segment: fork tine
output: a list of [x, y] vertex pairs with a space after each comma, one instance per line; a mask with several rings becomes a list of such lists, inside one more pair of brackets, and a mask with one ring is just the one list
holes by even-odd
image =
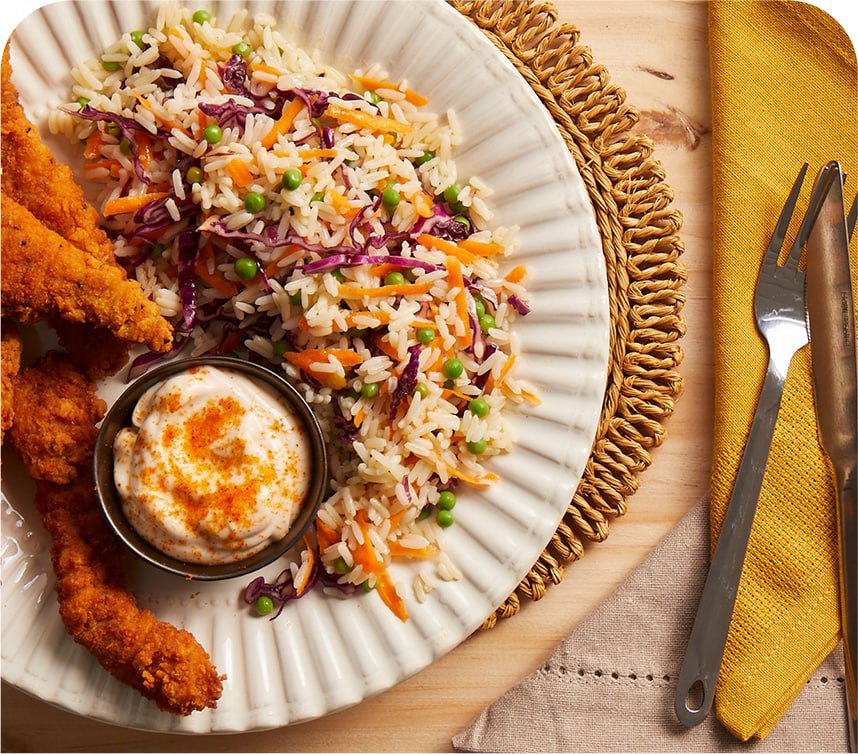
[[763, 264], [776, 265], [782, 247], [784, 242], [809, 164], [805, 162], [798, 174], [785, 204], [765, 253]]
[[815, 181], [809, 203], [797, 235], [794, 241], [784, 266], [793, 270], [797, 270], [802, 251], [812, 230], [821, 207], [835, 177], [835, 172], [832, 164], [826, 164], [820, 171]]
[[858, 220], [858, 194], [856, 194], [848, 214], [847, 221], [847, 231], [849, 240], [851, 241], [856, 225], [856, 220]]

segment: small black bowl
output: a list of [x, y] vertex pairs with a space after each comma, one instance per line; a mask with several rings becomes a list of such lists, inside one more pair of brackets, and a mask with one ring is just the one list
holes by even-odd
[[[153, 370], [135, 381], [116, 401], [105, 416], [97, 439], [94, 457], [94, 472], [97, 494], [107, 519], [118, 536], [133, 553], [154, 566], [183, 577], [207, 581], [243, 576], [276, 560], [297, 544], [314, 519], [327, 489], [327, 457], [323, 433], [317, 419], [304, 399], [294, 387], [274, 372], [260, 365], [229, 357], [198, 357], [169, 363]], [[114, 483], [114, 439], [121, 429], [132, 426], [132, 412], [140, 397], [150, 388], [168, 377], [202, 365], [240, 372], [275, 389], [291, 406], [305, 426], [311, 457], [309, 485], [299, 513], [285, 537], [252, 556], [232, 563], [212, 565], [185, 562], [165, 554], [146, 541], [129, 523], [123, 511], [119, 494]]]

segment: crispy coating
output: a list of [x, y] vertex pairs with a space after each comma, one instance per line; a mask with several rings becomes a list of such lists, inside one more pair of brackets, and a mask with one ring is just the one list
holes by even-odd
[[158, 620], [150, 611], [141, 608], [123, 586], [123, 558], [118, 543], [100, 509], [90, 480], [82, 478], [66, 488], [39, 482], [35, 503], [45, 525], [53, 540], [52, 560], [57, 579], [56, 588], [61, 618], [72, 637], [89, 650], [106, 670], [156, 703], [163, 710], [182, 715], [216, 705], [222, 691], [222, 681], [205, 650], [190, 633]]
[[120, 370], [128, 362], [130, 345], [115, 336], [108, 330], [61, 320], [53, 320], [52, 325], [58, 336], [60, 344], [66, 349], [73, 364], [88, 377], [93, 380], [99, 380]]
[[4, 319], [0, 328], [0, 368], [2, 375], [2, 390], [0, 390], [0, 402], [2, 409], [2, 423], [0, 423], [0, 444], [4, 438], [6, 431], [12, 426], [14, 413], [13, 402], [13, 392], [14, 378], [18, 373], [20, 368], [22, 345], [17, 329], [11, 321]]
[[68, 166], [57, 162], [41, 140], [35, 127], [26, 117], [19, 102], [18, 94], [11, 80], [8, 44], [2, 57], [2, 103], [0, 107], [2, 170], [2, 192], [29, 209], [37, 219], [72, 244], [103, 262], [115, 263], [113, 245], [99, 225], [99, 218], [95, 209], [87, 203], [82, 190], [75, 181]]
[[144, 343], [156, 352], [168, 350], [172, 341], [172, 328], [160, 314], [158, 306], [146, 298], [137, 282], [127, 280], [123, 271], [114, 265], [106, 264], [85, 253], [45, 226], [26, 208], [11, 198], [6, 198], [3, 203], [2, 220], [2, 304], [6, 313], [26, 322], [32, 322], [45, 317], [57, 317], [74, 322], [93, 324], [107, 329], [123, 340]]
[[11, 441], [33, 478], [66, 485], [82, 474], [90, 462], [92, 451], [98, 431], [95, 425], [103, 416], [106, 408], [104, 401], [96, 397], [94, 385], [74, 368], [66, 355], [51, 351], [31, 368], [23, 371], [15, 380], [13, 405], [15, 418], [10, 434]]

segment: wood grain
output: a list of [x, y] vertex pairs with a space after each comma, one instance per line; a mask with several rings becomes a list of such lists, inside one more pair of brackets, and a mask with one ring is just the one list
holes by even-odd
[[560, 17], [582, 29], [582, 41], [592, 47], [595, 60], [604, 64], [643, 114], [638, 127], [652, 136], [685, 219], [683, 233], [689, 277], [684, 314], [688, 327], [682, 371], [686, 388], [668, 428], [668, 435], [623, 518], [612, 523], [608, 541], [588, 547], [584, 559], [568, 567], [564, 581], [538, 603], [526, 605], [518, 615], [487, 632], [478, 632], [433, 666], [395, 688], [356, 707], [317, 721], [271, 731], [231, 736], [182, 736], [144, 733], [100, 724], [56, 709], [5, 684], [2, 689], [2, 751], [200, 751], [450, 751], [450, 740], [483, 708], [543, 662], [560, 639], [615, 589], [656, 543], [707, 490], [712, 434], [711, 198], [709, 85], [705, 3], [662, 0], [619, 2], [559, 0]]

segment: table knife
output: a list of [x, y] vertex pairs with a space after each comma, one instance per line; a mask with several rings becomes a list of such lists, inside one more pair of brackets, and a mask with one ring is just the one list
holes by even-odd
[[856, 664], [858, 660], [858, 512], [856, 508], [856, 469], [858, 465], [858, 369], [856, 365], [856, 342], [854, 301], [851, 282], [848, 245], [849, 241], [843, 195], [843, 174], [837, 162], [827, 164], [834, 175], [807, 244], [806, 301], [819, 436], [820, 442], [831, 462], [835, 479], [839, 558], [840, 606], [846, 673], [846, 686], [850, 752], [858, 752], [858, 692]]

